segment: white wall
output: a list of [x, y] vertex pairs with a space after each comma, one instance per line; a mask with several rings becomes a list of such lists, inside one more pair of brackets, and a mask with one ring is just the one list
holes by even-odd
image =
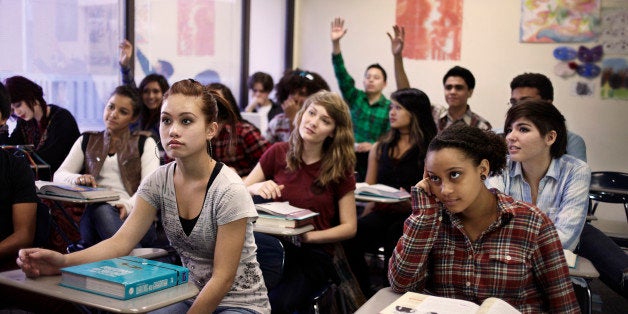
[[285, 50], [286, 16], [286, 5], [285, 0], [251, 0], [250, 50], [249, 61], [249, 74], [259, 71], [265, 72], [271, 75], [276, 83], [281, 77], [284, 71]]
[[[495, 126], [502, 126], [507, 108], [506, 103], [510, 96], [509, 83], [514, 76], [526, 72], [537, 72], [545, 74], [552, 80], [555, 90], [554, 102], [567, 119], [569, 129], [583, 137], [587, 145], [588, 162], [593, 171], [610, 170], [628, 172], [628, 148], [625, 121], [628, 116], [628, 101], [602, 100], [598, 93], [593, 97], [582, 98], [572, 95], [570, 91], [577, 78], [562, 79], [553, 74], [553, 67], [558, 61], [553, 58], [552, 51], [560, 44], [529, 44], [519, 43], [520, 1], [486, 0], [465, 0], [464, 7], [461, 61], [429, 61], [405, 60], [406, 69], [412, 86], [423, 89], [434, 103], [444, 104], [442, 77], [454, 64], [463, 66], [473, 71], [477, 82], [473, 97], [469, 102], [473, 110], [489, 120]], [[395, 89], [393, 63], [387, 31], [391, 31], [395, 21], [395, 0], [297, 0], [295, 65], [319, 73], [326, 79], [333, 90], [339, 91], [331, 63], [330, 21], [337, 16], [345, 18], [348, 32], [341, 42], [342, 49], [348, 71], [352, 74], [361, 88], [361, 77], [367, 65], [378, 61], [387, 70], [389, 78], [385, 94], [389, 96]], [[593, 81], [599, 89], [599, 77]], [[578, 44], [569, 44], [577, 49]], [[594, 43], [586, 43], [589, 48]]]

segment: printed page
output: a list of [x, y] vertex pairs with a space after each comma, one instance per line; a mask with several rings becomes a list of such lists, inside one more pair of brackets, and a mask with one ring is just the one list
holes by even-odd
[[482, 304], [477, 312], [479, 314], [518, 314], [522, 313], [505, 301], [498, 298], [487, 298]]

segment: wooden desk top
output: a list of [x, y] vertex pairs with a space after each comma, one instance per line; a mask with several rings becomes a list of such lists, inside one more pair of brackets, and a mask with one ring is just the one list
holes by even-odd
[[82, 199], [59, 196], [47, 194], [37, 193], [37, 196], [42, 199], [47, 199], [59, 201], [66, 202], [81, 204], [99, 203], [101, 202], [114, 201], [119, 200], [119, 196], [113, 196], [105, 198], [95, 199]]
[[399, 199], [382, 197], [374, 196], [370, 196], [359, 194], [355, 194], [355, 199], [358, 201], [372, 202], [387, 203], [396, 203], [411, 200], [409, 199]]
[[128, 300], [120, 300], [86, 292], [65, 287], [59, 285], [61, 279], [61, 275], [53, 276], [44, 276], [34, 279], [26, 278], [24, 273], [19, 269], [0, 273], [0, 284], [6, 285], [61, 299], [72, 302], [78, 303], [116, 313], [140, 313], [152, 311], [193, 297], [197, 295], [199, 291], [193, 283], [189, 283], [169, 288]]
[[391, 287], [387, 287], [381, 289], [356, 311], [355, 314], [367, 314], [378, 313], [401, 296], [401, 294], [398, 294], [392, 291]]
[[254, 226], [253, 230], [258, 232], [275, 235], [291, 236], [295, 235], [299, 235], [305, 233], [309, 231], [314, 230], [314, 226], [310, 224], [299, 228], [286, 228], [272, 227], [253, 224]]

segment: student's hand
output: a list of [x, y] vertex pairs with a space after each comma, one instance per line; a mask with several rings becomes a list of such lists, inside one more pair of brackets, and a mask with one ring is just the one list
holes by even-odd
[[125, 205], [123, 204], [115, 204], [114, 206], [118, 209], [119, 213], [119, 217], [121, 220], [125, 220], [129, 213]]
[[291, 122], [293, 121], [300, 107], [296, 100], [291, 97], [287, 98], [282, 104], [282, 108], [284, 112], [284, 114], [288, 117]]
[[16, 261], [17, 264], [28, 278], [35, 278], [44, 275], [54, 275], [60, 273], [60, 268], [64, 266], [65, 256], [58, 252], [50, 250], [38, 248], [31, 248], [27, 249], [20, 249]]
[[245, 109], [246, 112], [252, 112], [256, 109], [262, 105], [263, 105], [261, 97], [255, 96], [254, 95], [250, 102]]
[[355, 145], [355, 151], [358, 152], [366, 152], [370, 151], [370, 150], [373, 145], [372, 143], [367, 142], [363, 142], [361, 143], [357, 143], [359, 144]]
[[401, 27], [397, 25], [394, 25], [393, 28], [394, 34], [394, 38], [391, 34], [387, 32], [387, 34], [391, 42], [391, 46], [392, 54], [395, 55], [399, 55], [402, 53], [404, 45], [405, 35], [405, 31], [404, 27]]
[[424, 178], [415, 185], [415, 186], [425, 191], [425, 193], [429, 196], [433, 195], [432, 194], [430, 186], [430, 180], [429, 175], [426, 170], [424, 170], [423, 177]]
[[344, 19], [337, 17], [332, 21], [331, 26], [331, 38], [332, 42], [334, 42], [338, 41], [346, 34], [347, 30], [344, 26]]
[[266, 199], [275, 199], [281, 197], [281, 192], [285, 186], [283, 185], [279, 185], [272, 180], [268, 180], [258, 185], [256, 189], [253, 194], [258, 195]]
[[79, 176], [75, 181], [75, 184], [78, 185], [86, 186], [91, 187], [97, 187], [96, 181], [94, 177], [91, 175], [87, 174]]
[[131, 57], [133, 53], [133, 47], [129, 40], [124, 39], [119, 45], [120, 51], [120, 58], [119, 62], [121, 66], [125, 67], [129, 67]]

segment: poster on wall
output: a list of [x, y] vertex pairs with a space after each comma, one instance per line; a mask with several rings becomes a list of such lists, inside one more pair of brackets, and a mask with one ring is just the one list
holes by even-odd
[[582, 0], [578, 1], [560, 0], [521, 0], [521, 12], [520, 41], [530, 43], [574, 43], [589, 42], [595, 40], [600, 32], [599, 28], [600, 20], [600, 0]]
[[460, 60], [463, 8], [463, 0], [397, 0], [396, 7], [396, 24], [405, 27], [405, 41], [403, 55], [407, 58], [419, 60]]
[[606, 8], [602, 10], [601, 27], [602, 30], [600, 35], [599, 42], [603, 45], [605, 53], [610, 54], [615, 54], [628, 55], [628, 9]]
[[603, 99], [609, 99], [628, 100], [628, 58], [609, 58], [602, 61], [601, 90], [601, 95]]
[[179, 55], [198, 56], [211, 56], [214, 52], [215, 9], [214, 11], [214, 1], [196, 0], [178, 0], [178, 20], [177, 31], [178, 39], [177, 46]]
[[181, 79], [192, 78], [203, 84], [215, 83], [219, 82], [231, 87], [233, 94], [239, 95], [241, 40], [234, 40], [242, 37], [242, 0], [225, 1], [217, 0], [135, 0], [136, 19], [135, 24], [135, 54], [136, 66], [135, 77], [137, 82], [149, 73], [163, 74], [171, 84]]

